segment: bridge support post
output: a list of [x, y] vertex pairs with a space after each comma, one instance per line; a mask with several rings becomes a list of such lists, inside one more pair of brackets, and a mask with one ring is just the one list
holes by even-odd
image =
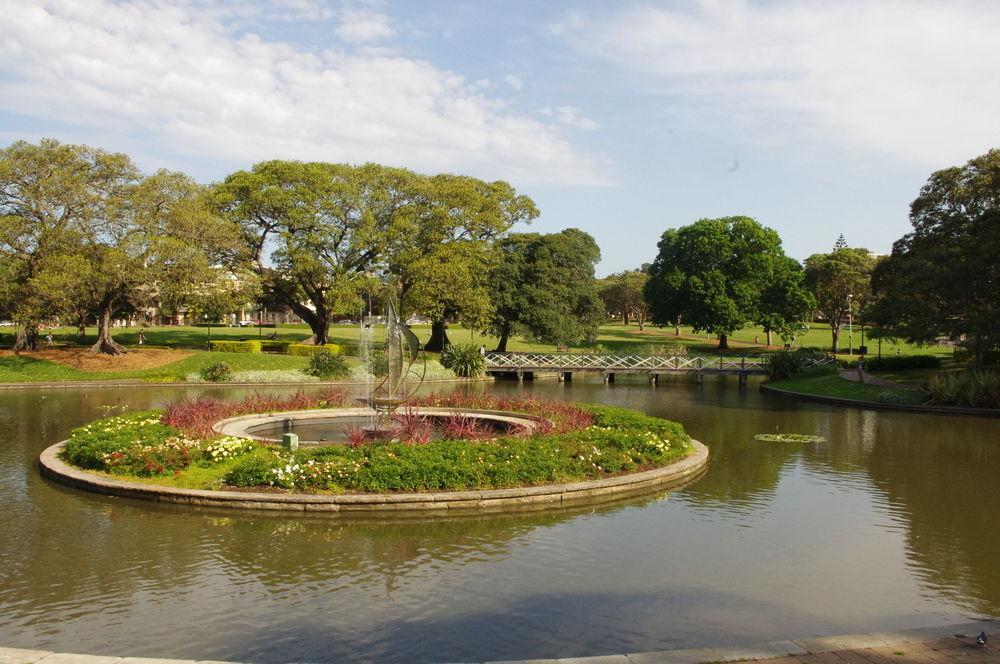
[[524, 378], [524, 372], [522, 371], [517, 371], [517, 379], [519, 382], [523, 382]]
[[615, 382], [615, 372], [605, 372], [604, 377], [604, 382], [612, 384]]
[[695, 372], [695, 378], [696, 382], [698, 385], [702, 385], [704, 381], [704, 373], [700, 370]]
[[560, 372], [559, 378], [561, 382], [572, 382], [572, 372], [566, 371], [564, 372]]
[[658, 374], [650, 372], [650, 382], [653, 386], [657, 386], [658, 384], [658, 378], [659, 378]]
[[742, 371], [739, 375], [739, 387], [742, 389], [746, 389], [748, 382], [748, 374]]

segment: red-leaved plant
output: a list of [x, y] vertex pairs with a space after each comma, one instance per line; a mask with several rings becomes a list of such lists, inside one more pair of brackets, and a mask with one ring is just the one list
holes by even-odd
[[310, 394], [300, 391], [290, 396], [267, 395], [259, 393], [250, 394], [240, 401], [225, 401], [210, 397], [201, 397], [194, 399], [182, 399], [169, 405], [162, 418], [163, 423], [178, 429], [191, 436], [204, 438], [212, 435], [212, 426], [220, 420], [240, 415], [310, 409], [314, 408], [342, 406], [346, 401], [346, 390], [331, 388], [317, 394]]

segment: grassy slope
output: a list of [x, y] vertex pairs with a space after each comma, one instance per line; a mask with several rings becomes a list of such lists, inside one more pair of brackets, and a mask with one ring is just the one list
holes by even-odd
[[885, 387], [859, 383], [847, 380], [837, 375], [826, 375], [813, 377], [794, 378], [782, 381], [777, 381], [769, 383], [773, 387], [803, 394], [876, 402], [879, 394], [888, 391], [895, 391], [890, 388]]

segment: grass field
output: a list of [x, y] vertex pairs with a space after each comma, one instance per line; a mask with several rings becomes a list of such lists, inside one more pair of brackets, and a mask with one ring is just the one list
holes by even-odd
[[[205, 350], [210, 339], [256, 339], [277, 332], [279, 340], [298, 341], [307, 339], [311, 333], [306, 325], [280, 325], [276, 328], [249, 328], [168, 326], [142, 328], [146, 337], [145, 346], [138, 347], [139, 327], [114, 329], [116, 341], [132, 348], [177, 350], [176, 361], [162, 351], [156, 366], [125, 368], [116, 368], [113, 360], [98, 369], [88, 369], [87, 364], [62, 358], [58, 352], [61, 348], [69, 356], [92, 344], [96, 337], [96, 329], [88, 328], [82, 342], [78, 344], [75, 329], [65, 328], [51, 330], [54, 344], [43, 353], [16, 355], [6, 352], [0, 356], [0, 382], [26, 382], [135, 379], [151, 381], [181, 381], [187, 375], [215, 362], [227, 361], [235, 371], [299, 369], [308, 364], [305, 358], [279, 355], [218, 353]], [[690, 355], [719, 353], [716, 340], [705, 334], [696, 334], [689, 328], [681, 328], [681, 336], [675, 336], [674, 328], [639, 327], [610, 324], [601, 327], [595, 344], [609, 352], [634, 354], [683, 352]], [[730, 336], [730, 355], [755, 355], [778, 349], [760, 345], [765, 336], [761, 329], [749, 328]], [[886, 340], [882, 344], [883, 355], [931, 354], [950, 359], [953, 350], [945, 345], [920, 347]], [[482, 344], [492, 350], [497, 340], [453, 324], [448, 330], [451, 342]], [[356, 352], [360, 331], [358, 326], [331, 326], [331, 341], [345, 346], [348, 353]], [[816, 325], [795, 344], [826, 349], [830, 344], [830, 331], [826, 325]], [[520, 338], [512, 338], [507, 349], [513, 351], [555, 351], [553, 345], [536, 343]], [[13, 330], [7, 327], [0, 336], [0, 348], [10, 346], [13, 341]], [[422, 342], [430, 336], [430, 325], [418, 325], [413, 328]], [[570, 349], [582, 353], [595, 346], [576, 346]], [[878, 344], [869, 342], [869, 354], [874, 355]], [[841, 337], [846, 347], [847, 337], [846, 330]], [[855, 343], [860, 343], [860, 334], [855, 334]]]

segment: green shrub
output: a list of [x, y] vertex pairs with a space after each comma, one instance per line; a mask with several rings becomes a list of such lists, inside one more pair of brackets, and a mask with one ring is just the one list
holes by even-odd
[[312, 355], [309, 362], [309, 366], [303, 371], [307, 374], [322, 379], [341, 378], [349, 375], [349, 369], [346, 359], [341, 355], [332, 353], [327, 351], [323, 351]]
[[336, 355], [342, 354], [342, 347], [337, 344], [314, 345], [306, 344], [293, 344], [287, 344], [287, 354], [295, 356], [311, 356], [319, 353], [326, 352]]
[[156, 446], [180, 434], [177, 430], [162, 423], [160, 413], [155, 411], [145, 411], [100, 419], [80, 428], [74, 429], [62, 452], [62, 456], [67, 462], [80, 467], [94, 469], [106, 469], [106, 460], [109, 455], [123, 451], [137, 441], [150, 446]]
[[440, 360], [441, 365], [454, 372], [457, 376], [467, 378], [480, 378], [486, 374], [486, 361], [478, 346], [474, 344], [451, 344], [441, 353]]
[[926, 387], [934, 403], [959, 406], [989, 408], [1000, 408], [1000, 371], [982, 370], [969, 370], [965, 371], [939, 373], [932, 377]]
[[909, 356], [887, 356], [880, 358], [876, 358], [865, 359], [865, 369], [871, 371], [892, 371], [916, 369], [935, 369], [941, 367], [941, 358], [929, 355], [911, 355]]
[[815, 362], [827, 359], [828, 356], [824, 353], [806, 349], [800, 349], [792, 351], [780, 351], [770, 354], [767, 358], [767, 368], [770, 379], [775, 380], [782, 380], [801, 375], [823, 375], [836, 371], [836, 366], [832, 362], [828, 365], [816, 365]]
[[878, 394], [876, 399], [879, 403], [899, 405], [921, 405], [927, 402], [927, 397], [921, 392], [917, 390], [886, 390]]
[[229, 364], [225, 362], [217, 362], [200, 369], [198, 373], [203, 380], [209, 382], [230, 382], [233, 377], [233, 372]]
[[223, 478], [224, 483], [234, 486], [267, 486], [274, 482], [275, 476], [273, 470], [281, 464], [281, 460], [275, 457], [269, 457], [257, 454], [242, 458]]
[[210, 342], [210, 350], [218, 352], [239, 353], [260, 353], [262, 349], [262, 342], [258, 340], [245, 340], [241, 341], [223, 340], [214, 340]]
[[368, 373], [376, 377], [381, 377], [387, 375], [389, 366], [389, 358], [385, 348], [369, 348], [367, 366]]

